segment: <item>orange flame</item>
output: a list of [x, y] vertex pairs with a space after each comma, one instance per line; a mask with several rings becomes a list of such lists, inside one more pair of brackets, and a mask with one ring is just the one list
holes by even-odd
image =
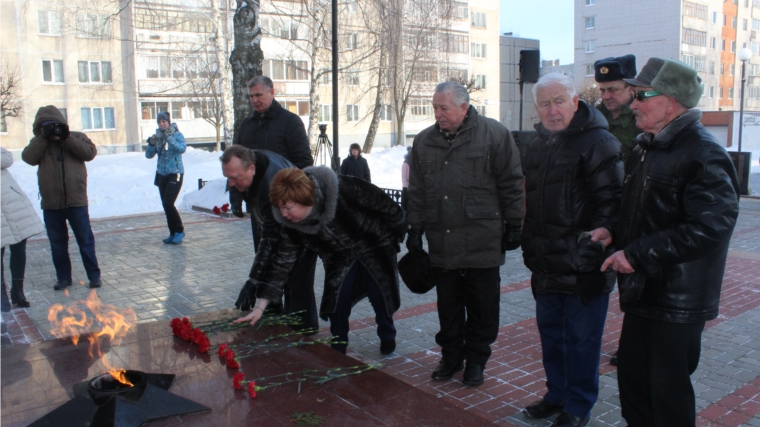
[[[48, 313], [48, 319], [53, 327], [50, 332], [57, 338], [71, 337], [73, 344], [77, 345], [82, 334], [87, 334], [86, 338], [90, 344], [88, 354], [94, 358], [100, 358], [104, 371], [112, 375], [114, 379], [128, 386], [133, 386], [125, 377], [125, 370], [114, 368], [109, 362], [107, 356], [101, 352], [101, 346], [104, 338], [108, 337], [112, 345], [118, 346], [130, 328], [136, 324], [137, 320], [135, 312], [132, 308], [119, 309], [114, 306], [102, 303], [93, 289], [86, 300], [74, 302], [65, 307], [61, 304], [53, 304]], [[102, 328], [99, 332], [92, 332], [91, 328], [96, 321]], [[89, 310], [92, 315], [88, 316], [82, 305]]]

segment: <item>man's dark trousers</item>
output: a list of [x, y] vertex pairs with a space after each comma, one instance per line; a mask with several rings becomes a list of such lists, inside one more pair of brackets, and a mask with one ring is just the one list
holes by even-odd
[[[303, 311], [301, 316], [303, 324], [295, 329], [319, 329], [318, 313], [314, 291], [315, 269], [318, 256], [316, 252], [301, 248], [298, 257], [290, 273], [289, 278], [284, 287], [284, 313]], [[251, 218], [252, 229], [255, 252], [257, 252], [261, 236], [261, 227], [252, 215]], [[274, 301], [273, 305], [283, 304], [279, 301]]]
[[453, 269], [449, 270], [437, 267], [434, 270], [436, 283], [438, 315], [441, 329], [436, 335], [436, 343], [441, 346], [443, 359], [454, 361], [466, 360], [470, 363], [475, 363], [485, 365], [491, 354], [490, 345], [497, 339], [499, 324], [499, 316], [500, 282], [499, 267], [485, 268]]
[[88, 207], [73, 207], [62, 209], [43, 209], [43, 216], [48, 237], [50, 241], [52, 256], [58, 281], [72, 280], [71, 273], [71, 263], [68, 250], [68, 229], [66, 222], [70, 224], [79, 247], [85, 270], [90, 281], [101, 278], [101, 274], [95, 252], [95, 242], [89, 219]]
[[547, 376], [547, 392], [544, 398], [551, 402], [564, 405], [563, 411], [581, 418], [588, 416], [597, 400], [599, 388], [599, 373], [601, 341], [609, 303], [609, 294], [599, 295], [584, 305], [579, 296], [552, 294], [536, 296], [536, 319], [541, 338], [544, 368]]
[[686, 323], [678, 323], [649, 319], [634, 314], [626, 313], [624, 317], [618, 356], [618, 379], [622, 413], [623, 417], [631, 427], [646, 426], [658, 427], [663, 426], [695, 426], [695, 396], [690, 376], [698, 366], [701, 350], [701, 336], [706, 322]]

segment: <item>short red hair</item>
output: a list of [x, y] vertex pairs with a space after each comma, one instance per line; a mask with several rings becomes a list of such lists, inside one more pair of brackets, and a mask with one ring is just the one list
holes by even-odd
[[279, 208], [282, 203], [290, 202], [306, 206], [313, 206], [315, 201], [316, 186], [308, 176], [302, 171], [296, 168], [287, 168], [279, 171], [273, 178], [270, 184], [269, 198], [272, 206]]

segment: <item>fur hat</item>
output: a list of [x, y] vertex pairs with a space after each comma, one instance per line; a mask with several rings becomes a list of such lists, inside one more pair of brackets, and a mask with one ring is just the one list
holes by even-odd
[[622, 80], [626, 78], [634, 78], [636, 74], [636, 61], [634, 55], [629, 54], [619, 57], [611, 57], [598, 60], [594, 64], [596, 82], [608, 82]]
[[349, 153], [350, 151], [355, 149], [359, 151], [360, 154], [361, 152], [361, 146], [357, 143], [352, 143], [350, 146]]
[[162, 112], [158, 113], [157, 118], [157, 123], [162, 120], [166, 120], [169, 124], [171, 124], [170, 113], [165, 111], [166, 112]]
[[632, 86], [650, 87], [659, 92], [674, 99], [687, 108], [693, 108], [698, 104], [703, 92], [702, 81], [695, 70], [681, 62], [653, 57], [649, 59], [638, 75], [632, 79], [623, 79]]
[[430, 262], [429, 255], [423, 250], [415, 250], [407, 253], [398, 261], [398, 271], [403, 281], [412, 292], [418, 294], [424, 294], [431, 290], [435, 285], [434, 274]]

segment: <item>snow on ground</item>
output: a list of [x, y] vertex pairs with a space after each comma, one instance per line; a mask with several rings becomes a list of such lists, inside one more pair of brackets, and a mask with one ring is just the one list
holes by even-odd
[[[156, 167], [156, 158], [146, 159], [144, 153], [123, 153], [108, 155], [99, 155], [93, 161], [87, 162], [89, 209], [91, 219], [162, 211], [160, 199], [157, 188], [153, 185]], [[182, 191], [177, 201], [177, 205], [180, 209], [189, 210], [195, 205], [210, 209], [228, 202], [228, 198], [224, 191], [227, 182], [222, 175], [218, 152], [209, 152], [188, 147], [183, 159], [185, 173]], [[366, 155], [371, 172], [372, 179], [379, 187], [401, 189], [401, 167], [406, 150], [404, 146], [385, 149], [376, 149], [374, 153]], [[30, 199], [38, 214], [42, 217], [38, 193], [37, 168], [28, 165], [18, 158], [9, 170]], [[208, 182], [202, 191], [198, 191], [198, 178]], [[342, 150], [345, 159], [347, 150]]]

